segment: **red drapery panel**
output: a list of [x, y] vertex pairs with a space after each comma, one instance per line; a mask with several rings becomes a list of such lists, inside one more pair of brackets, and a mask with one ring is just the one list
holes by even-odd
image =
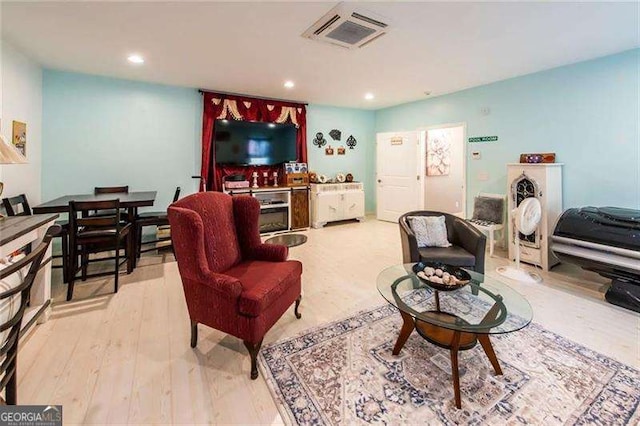
[[254, 167], [216, 167], [215, 160], [215, 151], [212, 140], [215, 130], [215, 120], [220, 119], [269, 122], [274, 123], [292, 123], [296, 125], [297, 129], [296, 151], [299, 162], [307, 162], [306, 129], [306, 106], [302, 104], [281, 101], [267, 100], [241, 96], [203, 92], [203, 99], [204, 104], [203, 113], [201, 176], [206, 180], [206, 190], [222, 191], [222, 177], [230, 173], [244, 173], [248, 178], [254, 170], [259, 172], [262, 180], [262, 171], [267, 171], [272, 175], [273, 171], [278, 171], [282, 176], [281, 168], [264, 166]]

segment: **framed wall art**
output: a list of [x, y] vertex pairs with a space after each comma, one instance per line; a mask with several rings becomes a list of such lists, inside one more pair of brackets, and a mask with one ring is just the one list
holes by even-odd
[[13, 121], [12, 130], [12, 142], [17, 149], [22, 155], [26, 157], [26, 146], [27, 142], [26, 131], [26, 123], [17, 121]]

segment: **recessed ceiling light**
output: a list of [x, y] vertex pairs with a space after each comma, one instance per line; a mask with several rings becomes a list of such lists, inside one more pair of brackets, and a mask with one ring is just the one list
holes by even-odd
[[133, 54], [127, 57], [128, 61], [134, 64], [143, 64], [144, 62], [144, 58], [141, 56], [137, 54]]
[[288, 80], [284, 82], [284, 87], [290, 89], [294, 87], [295, 85], [294, 81]]
[[374, 98], [374, 94], [372, 93], [366, 93], [364, 96], [365, 99], [368, 100], [373, 100]]

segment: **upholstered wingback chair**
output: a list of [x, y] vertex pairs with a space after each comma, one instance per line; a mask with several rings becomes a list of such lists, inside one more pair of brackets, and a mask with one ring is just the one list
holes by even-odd
[[258, 375], [256, 359], [265, 334], [295, 301], [295, 317], [300, 318], [298, 309], [301, 298], [301, 284], [302, 264], [297, 261], [287, 261], [288, 250], [286, 246], [261, 244], [259, 231], [260, 204], [255, 198], [248, 196], [232, 196], [216, 192], [200, 192], [181, 199], [169, 206], [168, 211], [173, 246], [181, 277], [191, 323], [191, 347], [197, 346], [197, 324], [203, 324], [242, 339], [251, 356], [251, 378], [255, 379]]
[[[486, 238], [482, 233], [463, 219], [450, 214], [431, 211], [414, 211], [402, 215], [399, 219], [400, 230], [404, 263], [409, 263], [421, 261], [438, 262], [455, 266], [471, 269], [479, 273], [484, 274]], [[444, 216], [447, 230], [447, 239], [453, 245], [450, 247], [418, 247], [416, 237], [407, 218], [411, 216]]]

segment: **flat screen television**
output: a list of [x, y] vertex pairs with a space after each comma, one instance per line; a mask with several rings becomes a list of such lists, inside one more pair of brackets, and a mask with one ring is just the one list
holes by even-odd
[[231, 120], [216, 120], [213, 138], [215, 150], [215, 159], [217, 164], [238, 165], [274, 165], [297, 160], [296, 145], [297, 128], [292, 124], [279, 124]]

